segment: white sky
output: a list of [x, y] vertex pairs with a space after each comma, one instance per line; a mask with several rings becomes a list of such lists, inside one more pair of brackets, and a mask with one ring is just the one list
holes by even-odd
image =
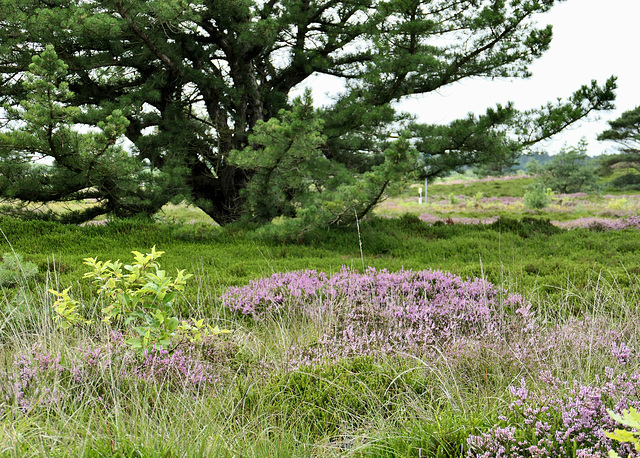
[[[558, 135], [551, 140], [539, 145], [537, 149], [554, 155], [564, 144], [575, 145], [584, 135], [589, 143], [589, 154], [594, 155], [607, 151], [615, 152], [615, 145], [609, 142], [597, 142], [596, 136], [608, 127], [606, 121], [615, 119], [623, 112], [640, 105], [640, 60], [638, 53], [640, 34], [638, 23], [640, 16], [640, 0], [570, 0], [557, 4], [549, 13], [538, 16], [538, 25], [553, 24], [554, 37], [549, 50], [529, 68], [534, 75], [529, 79], [499, 80], [492, 81], [479, 79], [467, 80], [442, 89], [437, 93], [403, 101], [399, 108], [417, 115], [419, 120], [430, 123], [445, 123], [464, 116], [469, 112], [482, 113], [490, 106], [511, 101], [520, 109], [535, 108], [560, 97], [567, 98], [582, 85], [595, 79], [602, 84], [611, 75], [617, 75], [616, 109], [608, 112], [601, 112], [592, 117], [590, 122], [585, 122]], [[304, 82], [313, 88], [314, 98], [319, 103], [332, 89], [317, 79]]]

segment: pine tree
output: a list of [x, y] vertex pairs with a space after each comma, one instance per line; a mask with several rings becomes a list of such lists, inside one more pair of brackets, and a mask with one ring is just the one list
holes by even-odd
[[[29, 149], [4, 143], [2, 196], [25, 200], [43, 200], [53, 176], [66, 177], [57, 183], [57, 200], [92, 196], [101, 204], [79, 219], [104, 211], [125, 215], [141, 211], [149, 214], [169, 199], [187, 198], [222, 225], [244, 217], [264, 221], [280, 215], [306, 219], [315, 211], [319, 224], [346, 222], [345, 215], [364, 214], [388, 194], [390, 185], [413, 168], [434, 177], [460, 167], [513, 158], [529, 145], [551, 136], [595, 110], [610, 109], [616, 81], [585, 85], [566, 100], [521, 113], [508, 104], [440, 127], [420, 124], [395, 109], [395, 102], [409, 96], [429, 93], [470, 77], [528, 77], [530, 64], [548, 49], [552, 36], [551, 27], [537, 27], [533, 17], [552, 8], [555, 0], [375, 0], [224, 0], [164, 0], [160, 2], [136, 0], [0, 0], [0, 99], [15, 111], [34, 89], [23, 86], [32, 56], [52, 46], [59, 60], [68, 65], [66, 76], [58, 75], [58, 84], [65, 83], [74, 97], [58, 101], [68, 112], [55, 128], [75, 133], [80, 125], [95, 129], [110, 116], [116, 139], [121, 132], [130, 144], [126, 151], [111, 143], [101, 156], [98, 144], [77, 146], [88, 158], [74, 167], [55, 150], [43, 149], [39, 153], [53, 158], [55, 172], [18, 164], [34, 158]], [[312, 110], [289, 100], [292, 90], [315, 74], [339, 79], [346, 87], [330, 105]], [[106, 160], [91, 162], [91, 158], [118, 155], [118, 167], [108, 169]], [[271, 137], [280, 152], [265, 143]], [[312, 137], [302, 140], [300, 132], [306, 132]]]

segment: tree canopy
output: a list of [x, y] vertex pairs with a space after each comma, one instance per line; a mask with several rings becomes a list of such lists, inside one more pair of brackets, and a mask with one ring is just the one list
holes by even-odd
[[[613, 141], [617, 143], [619, 147], [620, 153], [615, 155], [606, 156], [601, 159], [601, 171], [607, 172], [611, 172], [614, 166], [634, 169], [640, 173], [640, 106], [631, 110], [624, 112], [619, 118], [608, 122], [610, 127], [598, 136], [598, 140], [605, 141]], [[633, 181], [637, 188], [640, 183], [637, 177], [630, 176], [631, 180]]]
[[595, 169], [587, 153], [588, 145], [587, 141], [583, 137], [580, 141], [577, 146], [565, 146], [546, 164], [540, 167], [539, 171], [540, 181], [544, 188], [549, 188], [553, 190], [564, 194], [591, 191], [598, 188], [598, 177], [596, 176]]
[[[0, 142], [0, 197], [39, 202], [91, 198], [95, 203], [89, 211], [74, 215], [76, 221], [107, 212], [123, 215], [154, 212], [170, 199], [184, 198], [196, 204], [221, 225], [244, 218], [264, 222], [281, 215], [326, 224], [354, 221], [351, 215], [363, 216], [388, 193], [391, 186], [414, 170], [432, 176], [502, 158], [506, 162], [525, 148], [553, 135], [596, 110], [611, 109], [616, 80], [587, 84], [565, 99], [522, 113], [510, 105], [498, 106], [443, 126], [421, 124], [397, 109], [397, 102], [406, 97], [429, 93], [467, 78], [528, 77], [530, 64], [548, 49], [553, 34], [550, 26], [537, 26], [536, 15], [550, 10], [555, 0], [224, 0], [162, 0], [0, 0], [0, 97], [6, 109]], [[291, 93], [313, 75], [327, 75], [345, 86], [328, 106], [314, 107], [308, 95], [292, 100]], [[49, 157], [51, 165], [29, 165], [36, 156]]]

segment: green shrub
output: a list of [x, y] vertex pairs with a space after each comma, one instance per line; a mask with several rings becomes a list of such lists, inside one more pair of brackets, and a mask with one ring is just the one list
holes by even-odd
[[[181, 338], [187, 338], [192, 342], [199, 342], [206, 336], [228, 332], [215, 327], [205, 326], [203, 320], [180, 321], [173, 313], [173, 303], [178, 294], [184, 291], [184, 287], [191, 274], [185, 274], [183, 270], [178, 270], [175, 279], [166, 274], [157, 261], [164, 252], [155, 250], [155, 245], [150, 253], [144, 254], [133, 250], [135, 263], [131, 265], [124, 265], [119, 261], [99, 261], [95, 258], [86, 258], [84, 263], [94, 269], [84, 274], [84, 278], [91, 278], [101, 294], [108, 300], [108, 305], [102, 311], [104, 323], [111, 324], [126, 324], [133, 323], [136, 336], [126, 341], [133, 349], [142, 350], [158, 347], [167, 348]], [[80, 304], [70, 297], [68, 288], [61, 292], [50, 290], [57, 298], [53, 305], [58, 324], [65, 329], [83, 322], [89, 324], [79, 312]]]
[[551, 197], [553, 196], [553, 192], [549, 188], [545, 188], [543, 184], [536, 182], [527, 187], [528, 191], [524, 195], [524, 203], [527, 208], [534, 209], [540, 209], [548, 207], [551, 202]]
[[[640, 452], [640, 413], [634, 408], [632, 407], [628, 410], [623, 410], [622, 416], [618, 415], [612, 411], [608, 410], [610, 417], [619, 423], [635, 430], [636, 431], [631, 431], [616, 429], [613, 433], [605, 432], [605, 435], [611, 439], [621, 442], [628, 442], [633, 444], [636, 451]], [[615, 451], [610, 450], [608, 455], [612, 458], [621, 458]]]
[[36, 265], [28, 261], [24, 261], [22, 256], [17, 253], [4, 253], [0, 265], [0, 286], [10, 286], [17, 285], [21, 280], [29, 280], [34, 278], [38, 274], [38, 269]]
[[542, 174], [544, 170], [544, 166], [535, 158], [533, 158], [525, 165], [526, 173], [532, 176], [534, 176]]
[[621, 197], [617, 199], [611, 199], [607, 204], [607, 209], [614, 210], [623, 210], [629, 207], [632, 204], [625, 197]]
[[513, 219], [500, 216], [498, 220], [490, 225], [490, 227], [500, 232], [509, 232], [514, 233], [523, 238], [526, 238], [538, 235], [550, 235], [557, 234], [563, 231], [563, 229], [556, 227], [547, 219], [539, 219], [528, 217], [526, 217], [521, 220]]
[[432, 388], [423, 371], [395, 368], [388, 364], [381, 364], [372, 358], [358, 357], [281, 374], [272, 378], [264, 390], [249, 400], [250, 405], [258, 401], [257, 395], [263, 400], [268, 399], [269, 405], [277, 406], [278, 413], [285, 425], [295, 424], [297, 428], [304, 429], [314, 436], [320, 437], [333, 434], [346, 424], [357, 428], [358, 423], [365, 424], [375, 416], [391, 417], [405, 406], [401, 400], [404, 395], [414, 399], [420, 398], [424, 403], [432, 402], [431, 395]]
[[611, 181], [610, 185], [619, 190], [640, 190], [640, 173], [628, 173], [618, 177]]

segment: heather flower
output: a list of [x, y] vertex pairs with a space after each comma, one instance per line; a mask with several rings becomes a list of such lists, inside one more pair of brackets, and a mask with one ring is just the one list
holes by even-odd
[[632, 349], [623, 342], [618, 344], [617, 342], [613, 341], [612, 344], [612, 354], [617, 360], [621, 365], [625, 365], [628, 361], [632, 353]]
[[155, 348], [150, 351], [144, 351], [141, 363], [134, 367], [132, 372], [137, 375], [140, 379], [147, 380], [155, 380], [163, 382], [168, 382], [183, 386], [188, 386], [197, 387], [213, 381], [217, 378], [215, 372], [211, 371], [204, 363], [192, 357], [194, 348], [178, 349], [172, 352], [162, 348]]
[[605, 231], [612, 230], [635, 229], [640, 229], [640, 221], [637, 215], [630, 215], [623, 219], [595, 217], [585, 217], [563, 222], [556, 221], [552, 221], [552, 224], [566, 229], [585, 228], [589, 228], [593, 230]]
[[90, 346], [72, 351], [63, 358], [60, 353], [52, 354], [37, 348], [25, 354], [17, 355], [12, 364], [4, 373], [0, 372], [0, 409], [13, 405], [26, 414], [36, 408], [50, 408], [66, 403], [77, 403], [90, 402], [99, 398], [103, 401], [105, 375], [110, 383], [159, 382], [173, 388], [184, 390], [197, 390], [220, 379], [221, 369], [201, 360], [198, 349], [191, 347], [178, 348], [171, 352], [163, 349], [155, 349], [144, 353], [141, 357], [130, 351], [122, 341], [122, 335], [112, 333], [110, 341], [100, 346]]
[[[604, 431], [614, 429], [615, 425], [606, 410], [611, 407], [615, 411], [640, 406], [640, 374], [635, 373], [630, 376], [623, 374], [615, 376], [613, 370], [609, 368], [605, 373], [605, 380], [596, 379], [594, 385], [584, 385], [576, 381], [570, 383], [551, 376], [548, 372], [541, 375], [541, 380], [547, 383], [547, 389], [532, 395], [523, 379], [519, 386], [509, 388], [513, 399], [509, 407], [507, 415], [502, 416], [499, 424], [487, 432], [470, 436], [467, 441], [469, 448], [468, 457], [503, 456], [523, 457], [536, 456], [567, 456], [573, 449], [578, 457], [606, 456], [608, 450], [615, 445], [605, 436]], [[635, 457], [639, 455], [627, 444], [621, 444], [618, 449], [619, 455], [627, 457]], [[500, 455], [501, 450], [508, 450], [508, 455]]]
[[407, 352], [427, 357], [435, 355], [442, 351], [457, 351], [477, 340], [485, 342], [514, 339], [535, 329], [535, 320], [528, 306], [520, 296], [511, 295], [481, 279], [466, 280], [449, 273], [428, 270], [391, 272], [369, 268], [364, 274], [345, 268], [331, 276], [311, 270], [284, 274], [275, 274], [269, 278], [255, 280], [245, 287], [229, 288], [222, 298], [223, 304], [236, 312], [261, 320], [272, 314], [286, 313], [290, 316], [314, 320], [327, 329], [315, 345], [292, 349], [292, 367], [338, 358]]

